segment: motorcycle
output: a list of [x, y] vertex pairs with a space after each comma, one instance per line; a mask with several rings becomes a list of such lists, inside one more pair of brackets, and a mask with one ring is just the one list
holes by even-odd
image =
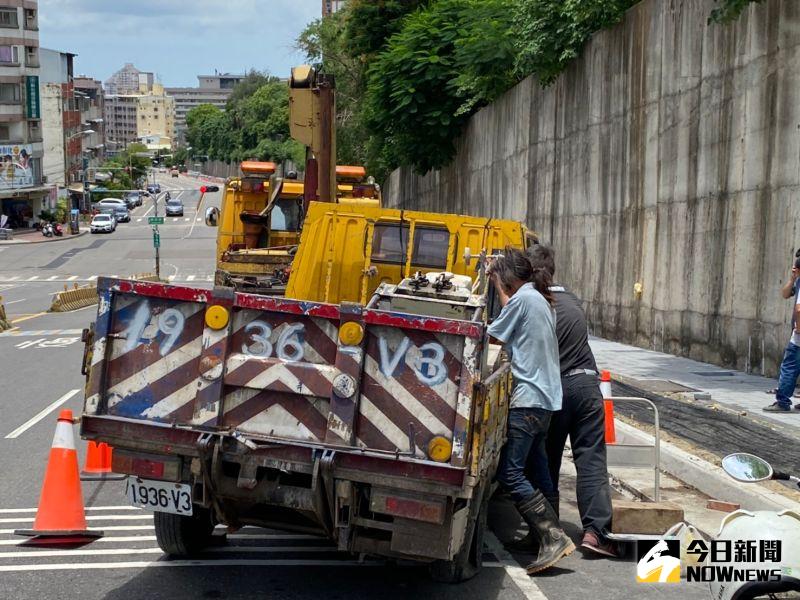
[[[770, 597], [781, 592], [800, 591], [800, 512], [794, 510], [770, 511], [758, 511], [738, 510], [723, 518], [716, 540], [730, 540], [733, 544], [741, 540], [781, 540], [780, 560], [770, 564], [771, 568], [780, 569], [781, 577], [776, 581], [754, 581], [710, 582], [710, 590], [714, 600], [742, 600], [761, 597]], [[774, 471], [768, 462], [754, 455], [746, 453], [736, 453], [724, 457], [722, 467], [729, 476], [742, 483], [751, 483], [769, 480], [789, 481], [800, 487], [800, 477]], [[753, 562], [736, 564], [741, 568], [763, 568], [763, 564]]]
[[52, 224], [48, 223], [43, 224], [41, 230], [43, 236], [46, 237], [52, 237], [54, 233], [53, 229]]
[[64, 236], [63, 235], [63, 228], [61, 224], [60, 223], [56, 223], [54, 227], [54, 235], [58, 237]]

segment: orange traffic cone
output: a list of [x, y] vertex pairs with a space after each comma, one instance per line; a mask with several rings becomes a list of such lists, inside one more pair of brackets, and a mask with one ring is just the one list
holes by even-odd
[[103, 533], [99, 531], [89, 531], [87, 527], [78, 470], [78, 464], [73, 435], [73, 419], [71, 410], [65, 408], [59, 416], [47, 466], [33, 529], [29, 530], [16, 530], [15, 534], [25, 536], [71, 538], [102, 537]]
[[124, 479], [126, 475], [113, 473], [111, 468], [112, 462], [112, 448], [107, 443], [103, 442], [98, 444], [91, 440], [88, 445], [85, 463], [81, 473], [80, 479], [84, 481], [111, 480], [117, 480]]
[[606, 444], [616, 444], [613, 399], [611, 388], [611, 376], [609, 371], [605, 370], [601, 372], [600, 384], [600, 388], [604, 401], [605, 433], [605, 440]]

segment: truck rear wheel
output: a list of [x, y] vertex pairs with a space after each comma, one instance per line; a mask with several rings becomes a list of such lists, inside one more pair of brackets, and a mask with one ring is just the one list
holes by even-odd
[[154, 512], [154, 524], [157, 541], [160, 548], [167, 554], [181, 557], [196, 554], [210, 543], [214, 527], [214, 523], [209, 510], [195, 506], [193, 516], [188, 516], [159, 512]]
[[433, 562], [429, 566], [429, 572], [432, 579], [439, 582], [450, 583], [458, 583], [466, 581], [477, 575], [482, 566], [482, 558], [485, 532], [487, 524], [487, 517], [490, 494], [486, 490], [481, 497], [481, 501], [475, 505], [478, 514], [471, 521], [468, 540], [452, 560], [446, 561], [442, 560]]

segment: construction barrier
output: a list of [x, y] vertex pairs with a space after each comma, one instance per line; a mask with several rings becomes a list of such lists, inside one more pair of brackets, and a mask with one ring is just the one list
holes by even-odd
[[0, 331], [6, 330], [11, 328], [11, 325], [7, 318], [2, 296], [0, 296]]
[[[98, 302], [96, 284], [91, 284], [79, 287], [76, 283], [72, 290], [65, 287], [64, 291], [55, 293], [49, 312], [67, 312], [90, 306]], [[159, 281], [154, 273], [143, 273], [128, 277], [128, 279], [143, 281]]]

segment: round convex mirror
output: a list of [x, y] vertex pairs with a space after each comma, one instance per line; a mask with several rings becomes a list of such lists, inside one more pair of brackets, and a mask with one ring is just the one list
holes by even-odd
[[205, 214], [205, 222], [207, 226], [214, 227], [218, 226], [219, 216], [219, 209], [216, 207], [207, 207]]
[[737, 453], [726, 456], [722, 461], [723, 469], [732, 477], [738, 481], [747, 482], [754, 482], [766, 480], [772, 478], [773, 472], [771, 465], [763, 459], [754, 455], [746, 453]]

